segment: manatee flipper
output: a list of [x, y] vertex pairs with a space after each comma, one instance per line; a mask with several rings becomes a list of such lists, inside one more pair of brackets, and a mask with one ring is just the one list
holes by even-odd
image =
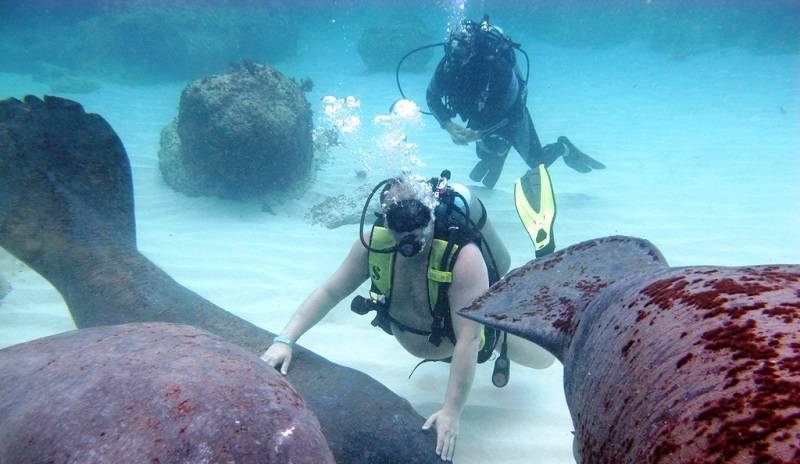
[[470, 307], [460, 311], [468, 318], [521, 335], [551, 351], [564, 365], [564, 391], [575, 429], [577, 452], [584, 462], [620, 463], [665, 462], [796, 462], [800, 445], [800, 378], [798, 374], [800, 265], [779, 264], [732, 267], [712, 266], [668, 267], [656, 248], [644, 241], [619, 236], [585, 242], [536, 260], [508, 274]]
[[555, 244], [553, 229], [556, 213], [556, 204], [549, 175], [544, 165], [540, 164], [537, 169], [531, 169], [521, 178], [515, 182], [514, 198], [516, 211], [521, 221], [533, 243], [536, 257], [546, 256], [555, 250]]
[[[27, 96], [23, 101], [12, 99], [0, 101], [0, 245], [36, 270], [60, 291], [78, 328], [134, 322], [174, 322], [192, 325], [225, 338], [257, 354], [265, 352], [274, 335], [226, 311], [179, 284], [136, 249], [133, 193], [129, 163], [124, 148], [111, 127], [99, 115], [86, 113], [78, 103], [59, 98]], [[296, 346], [289, 380], [314, 411], [324, 429], [338, 463], [441, 463], [435, 452], [436, 436], [419, 430], [425, 419], [414, 411], [408, 402], [365, 374], [332, 363], [301, 346]]]
[[525, 265], [510, 272], [470, 306], [459, 312], [465, 317], [528, 339], [548, 350], [559, 359], [563, 361], [563, 350], [569, 344], [572, 334], [579, 323], [585, 307], [604, 289], [621, 279], [650, 269], [667, 267], [666, 261], [656, 247], [646, 240], [621, 236], [614, 236], [581, 243], [531, 261]]

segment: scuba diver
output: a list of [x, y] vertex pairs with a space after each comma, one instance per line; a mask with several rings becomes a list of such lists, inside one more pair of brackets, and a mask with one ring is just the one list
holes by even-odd
[[[470, 173], [470, 178], [492, 189], [498, 180], [510, 148], [514, 147], [535, 175], [539, 165], [549, 166], [561, 156], [569, 167], [583, 173], [605, 168], [603, 164], [580, 151], [563, 135], [556, 142], [542, 147], [526, 105], [529, 67], [524, 78], [517, 67], [515, 50], [519, 50], [528, 61], [527, 54], [499, 28], [490, 24], [487, 14], [480, 23], [465, 19], [444, 44], [445, 54], [438, 64], [427, 89], [426, 98], [431, 113], [456, 144], [463, 145], [476, 141], [476, 153], [479, 160]], [[451, 120], [457, 114], [467, 123], [465, 128]]]
[[[355, 296], [350, 309], [363, 315], [375, 310], [373, 325], [394, 336], [404, 349], [425, 361], [444, 361], [450, 363], [449, 376], [443, 406], [425, 421], [423, 429], [435, 428], [437, 432], [436, 453], [444, 460], [452, 460], [462, 411], [472, 384], [477, 363], [487, 361], [495, 350], [499, 351], [492, 377], [494, 385], [504, 386], [509, 378], [509, 359], [529, 367], [543, 369], [552, 364], [554, 357], [538, 346], [520, 338], [488, 328], [458, 315], [456, 311], [470, 304], [509, 269], [510, 259], [480, 200], [462, 185], [449, 184], [450, 172], [445, 170], [440, 177], [429, 180], [408, 174], [384, 180], [373, 189], [363, 207], [359, 236], [338, 269], [302, 303], [262, 357], [264, 361], [286, 374], [292, 359], [292, 347], [299, 337], [320, 321], [332, 308], [358, 288], [366, 279], [371, 280], [369, 297]], [[369, 232], [364, 233], [364, 223], [372, 199], [379, 191], [380, 211]]]

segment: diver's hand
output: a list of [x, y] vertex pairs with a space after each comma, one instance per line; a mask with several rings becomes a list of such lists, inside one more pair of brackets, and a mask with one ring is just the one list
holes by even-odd
[[453, 142], [458, 145], [466, 145], [479, 139], [480, 135], [478, 132], [468, 128], [463, 127], [450, 121], [449, 121], [444, 124], [443, 128], [448, 132]]
[[277, 369], [280, 365], [280, 372], [284, 375], [288, 374], [288, 369], [292, 359], [293, 348], [284, 343], [273, 343], [261, 357], [261, 359], [271, 366]]
[[437, 440], [436, 453], [440, 456], [443, 461], [452, 461], [454, 454], [459, 428], [460, 419], [458, 414], [445, 409], [441, 409], [429, 417], [422, 427], [423, 430], [428, 430], [431, 426], [435, 426], [437, 431]]

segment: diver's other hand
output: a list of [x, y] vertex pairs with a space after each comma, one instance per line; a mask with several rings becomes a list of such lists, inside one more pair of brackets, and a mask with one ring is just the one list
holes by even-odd
[[276, 342], [271, 345], [261, 357], [261, 359], [271, 366], [277, 369], [280, 365], [280, 372], [285, 376], [288, 372], [290, 362], [291, 364], [293, 348], [285, 343]]
[[463, 127], [450, 121], [449, 121], [444, 124], [443, 128], [448, 132], [453, 142], [459, 145], [466, 145], [477, 140], [481, 136], [478, 132], [468, 128]]
[[437, 438], [436, 453], [440, 456], [443, 461], [452, 461], [455, 451], [456, 441], [459, 431], [459, 415], [445, 409], [441, 409], [429, 417], [423, 425], [422, 430], [428, 430], [432, 426], [436, 426]]

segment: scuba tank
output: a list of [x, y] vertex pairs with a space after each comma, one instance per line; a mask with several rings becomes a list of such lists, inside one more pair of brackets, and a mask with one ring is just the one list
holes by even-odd
[[[479, 198], [467, 186], [457, 183], [453, 183], [449, 185], [459, 196], [459, 200], [463, 199], [469, 207], [464, 210], [469, 211], [469, 219], [476, 231], [476, 243], [480, 249], [488, 268], [490, 285], [499, 280], [510, 269], [510, 255], [489, 218], [485, 207]], [[461, 201], [455, 201], [460, 205]]]

